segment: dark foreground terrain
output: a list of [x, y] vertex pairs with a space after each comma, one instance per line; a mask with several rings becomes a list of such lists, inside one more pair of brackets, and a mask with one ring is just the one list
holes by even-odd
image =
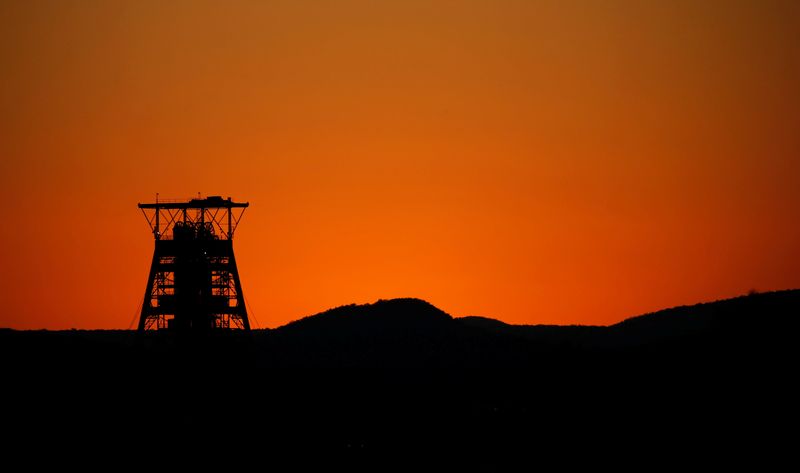
[[380, 301], [372, 305], [342, 307], [272, 330], [201, 337], [178, 337], [162, 334], [139, 336], [129, 331], [0, 331], [2, 379], [4, 454], [27, 456], [29, 466], [41, 461], [85, 463], [111, 453], [119, 463], [104, 465], [116, 469], [134, 463], [147, 464], [160, 457], [203, 468], [220, 461], [259, 470], [304, 470], [311, 466], [382, 471], [394, 469], [455, 471], [563, 469], [579, 465], [633, 466], [645, 470], [668, 466], [683, 468], [752, 462], [762, 468], [794, 456], [797, 404], [797, 319], [800, 312], [800, 291], [781, 291], [674, 309], [630, 319], [610, 327], [512, 326], [480, 317], [455, 319], [423, 301], [411, 299]]

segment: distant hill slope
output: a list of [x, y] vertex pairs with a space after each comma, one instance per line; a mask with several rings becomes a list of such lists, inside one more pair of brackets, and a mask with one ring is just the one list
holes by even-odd
[[334, 308], [318, 314], [300, 319], [278, 328], [277, 331], [288, 333], [300, 333], [320, 335], [378, 334], [390, 331], [423, 330], [440, 329], [452, 323], [452, 317], [426, 301], [411, 298], [380, 300], [372, 304], [360, 305], [353, 304]]
[[705, 338], [716, 343], [725, 340], [732, 342], [738, 340], [749, 345], [776, 342], [785, 343], [797, 327], [800, 319], [800, 290], [787, 290], [747, 295], [729, 299], [672, 308], [630, 318], [610, 326], [511, 325], [483, 317], [469, 317], [456, 319], [468, 325], [505, 335], [523, 338], [543, 343], [556, 343], [567, 342], [610, 348], [621, 348], [674, 342], [679, 343]]
[[786, 290], [747, 295], [725, 300], [668, 309], [627, 319], [610, 327], [611, 331], [631, 341], [635, 340], [639, 343], [650, 343], [664, 339], [713, 334], [717, 336], [734, 337], [738, 336], [750, 338], [757, 336], [768, 336], [778, 338], [790, 335], [797, 326], [800, 315], [800, 290]]
[[701, 336], [728, 337], [748, 337], [753, 334], [769, 334], [777, 339], [791, 331], [800, 316], [800, 289], [746, 295], [730, 299], [673, 308], [630, 318], [610, 326], [513, 325], [492, 318], [475, 316], [454, 318], [426, 301], [411, 298], [403, 299], [381, 300], [373, 304], [343, 306], [295, 321], [272, 331], [283, 336], [300, 336], [318, 339], [337, 337], [383, 337], [403, 334], [425, 336], [435, 333], [440, 336], [474, 334], [479, 332], [496, 337], [506, 337], [550, 344], [569, 342], [591, 346], [621, 346], [644, 345]]

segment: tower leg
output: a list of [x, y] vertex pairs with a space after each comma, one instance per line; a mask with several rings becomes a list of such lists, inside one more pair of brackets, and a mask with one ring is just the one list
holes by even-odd
[[231, 244], [230, 257], [230, 272], [233, 276], [236, 293], [237, 303], [237, 311], [239, 316], [240, 316], [245, 330], [250, 332], [250, 327], [248, 315], [246, 309], [242, 287], [233, 250]]
[[158, 245], [156, 245], [154, 251], [147, 283], [145, 291], [137, 332], [144, 332], [147, 318], [150, 312], [152, 296], [153, 286], [157, 270], [159, 259]]

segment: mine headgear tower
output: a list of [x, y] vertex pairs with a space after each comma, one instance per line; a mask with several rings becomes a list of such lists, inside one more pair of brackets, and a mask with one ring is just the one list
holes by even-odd
[[155, 247], [137, 331], [168, 329], [179, 331], [207, 331], [219, 329], [250, 329], [242, 288], [233, 250], [232, 242], [235, 230], [249, 204], [233, 202], [230, 197], [210, 196], [204, 199], [198, 198], [179, 201], [171, 200], [138, 204], [149, 224], [155, 239]]

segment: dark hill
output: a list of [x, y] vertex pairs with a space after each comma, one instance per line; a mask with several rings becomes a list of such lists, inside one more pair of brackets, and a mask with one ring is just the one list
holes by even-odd
[[775, 459], [774, 451], [791, 451], [787, 437], [778, 435], [797, 402], [794, 381], [798, 344], [794, 341], [800, 298], [800, 291], [781, 291], [668, 310], [633, 318], [609, 327], [516, 326], [481, 317], [454, 318], [426, 302], [411, 298], [339, 307], [276, 329], [203, 338], [150, 334], [142, 338], [126, 331], [23, 332], [0, 329], [5, 431], [20, 445], [68, 446], [71, 452], [85, 452], [85, 445], [103, 445], [138, 451], [143, 438], [156, 450], [184, 458], [222, 457], [218, 442], [231, 440], [237, 454], [224, 459], [287, 463], [295, 470], [311, 464], [380, 470], [397, 468], [494, 471], [501, 469], [527, 470], [556, 460], [563, 468], [580, 461], [621, 465], [645, 456], [661, 465], [665, 463], [729, 458], [730, 452]]
[[587, 347], [623, 348], [644, 347], [673, 343], [684, 344], [688, 341], [701, 339], [705, 342], [719, 343], [724, 339], [732, 343], [772, 345], [770, 349], [776, 349], [781, 344], [788, 343], [800, 321], [800, 289], [764, 293], [757, 293], [725, 300], [673, 308], [630, 318], [611, 326], [585, 326], [513, 325], [485, 317], [467, 317], [455, 319], [466, 325], [482, 329], [503, 336], [517, 337], [540, 343], [573, 343]]
[[509, 330], [510, 328], [509, 324], [495, 319], [479, 316], [468, 316], [456, 319], [463, 324], [469, 326], [502, 333]]
[[401, 332], [422, 333], [432, 330], [440, 330], [451, 323], [452, 317], [429, 303], [420, 299], [406, 298], [404, 299], [380, 300], [373, 304], [343, 306], [295, 321], [276, 330], [284, 334], [295, 334], [303, 336], [378, 336], [392, 332]]
[[792, 330], [775, 330], [776, 327], [792, 328], [796, 326], [800, 307], [800, 289], [765, 293], [758, 293], [726, 300], [674, 308], [630, 318], [611, 326], [512, 325], [492, 318], [476, 316], [454, 318], [426, 301], [411, 298], [387, 300], [380, 300], [373, 304], [343, 306], [297, 320], [277, 329], [267, 331], [271, 337], [299, 337], [318, 340], [330, 339], [420, 337], [455, 335], [480, 332], [486, 335], [526, 340], [548, 344], [566, 342], [589, 346], [596, 345], [612, 346], [647, 345], [672, 341], [680, 342], [698, 336], [717, 338], [722, 335], [729, 337], [746, 337], [750, 334], [770, 332], [776, 338]]
[[753, 344], [786, 342], [798, 326], [798, 316], [800, 316], [800, 289], [765, 293], [757, 293], [726, 300], [674, 308], [631, 318], [610, 327], [610, 331], [616, 335], [615, 341], [630, 344], [644, 345], [672, 340], [676, 341], [699, 337], [708, 337], [718, 340], [722, 337], [728, 338], [731, 343]]

